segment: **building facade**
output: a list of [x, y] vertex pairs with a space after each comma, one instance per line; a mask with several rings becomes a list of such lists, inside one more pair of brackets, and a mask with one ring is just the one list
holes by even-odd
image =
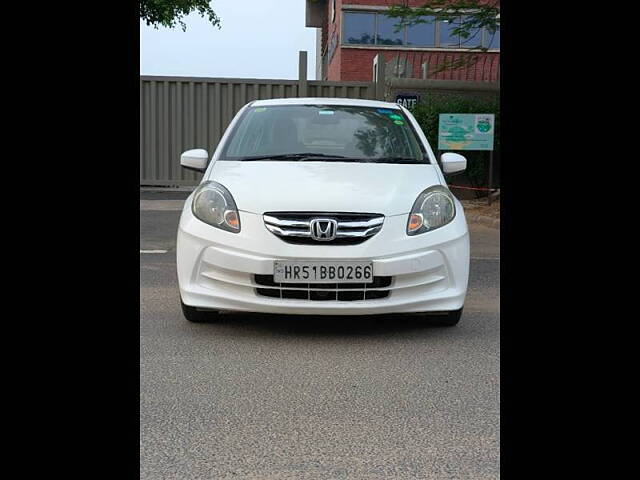
[[[317, 28], [316, 74], [318, 80], [341, 81], [371, 81], [373, 73], [373, 59], [380, 52], [384, 53], [387, 75], [409, 78], [425, 78], [462, 80], [480, 82], [499, 82], [500, 32], [492, 34], [483, 29], [467, 41], [450, 33], [456, 24], [443, 21], [434, 21], [404, 28], [396, 33], [395, 26], [397, 19], [388, 18], [385, 14], [391, 4], [408, 2], [409, 6], [416, 7], [425, 4], [424, 0], [306, 0], [306, 26]], [[488, 50], [473, 52], [474, 60], [459, 68], [435, 72], [440, 66], [470, 55], [471, 48], [480, 46]]]

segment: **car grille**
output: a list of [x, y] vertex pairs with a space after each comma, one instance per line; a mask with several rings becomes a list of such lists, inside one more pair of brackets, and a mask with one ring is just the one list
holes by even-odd
[[[355, 213], [293, 212], [268, 212], [263, 215], [264, 222], [267, 229], [287, 243], [314, 245], [354, 245], [362, 243], [376, 234], [382, 229], [384, 218], [383, 214]], [[336, 238], [327, 242], [314, 239], [311, 232], [310, 223], [315, 218], [332, 219], [337, 221]]]
[[393, 278], [389, 276], [380, 276], [374, 277], [373, 282], [367, 284], [353, 283], [330, 283], [316, 284], [294, 283], [275, 283], [273, 275], [255, 275], [255, 283], [268, 288], [256, 288], [257, 295], [283, 299], [294, 299], [316, 301], [350, 301], [369, 300], [385, 298], [389, 296], [389, 290], [375, 290], [377, 289], [390, 287]]

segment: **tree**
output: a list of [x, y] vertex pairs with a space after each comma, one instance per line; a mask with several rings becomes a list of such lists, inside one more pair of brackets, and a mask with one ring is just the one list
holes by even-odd
[[209, 0], [140, 0], [140, 18], [145, 21], [147, 25], [151, 25], [155, 27], [162, 26], [173, 28], [178, 22], [184, 32], [186, 29], [186, 25], [182, 19], [191, 12], [196, 11], [203, 17], [207, 17], [211, 24], [220, 28], [220, 19], [212, 9]]
[[422, 6], [415, 8], [410, 7], [407, 0], [403, 0], [402, 4], [393, 5], [387, 12], [387, 17], [400, 19], [396, 26], [396, 31], [400, 31], [403, 27], [436, 21], [447, 21], [456, 26], [450, 32], [455, 35], [460, 35], [462, 42], [468, 44], [475, 38], [481, 38], [483, 27], [491, 36], [487, 45], [479, 45], [464, 47], [467, 51], [457, 59], [444, 62], [431, 73], [436, 73], [446, 70], [470, 66], [476, 63], [480, 57], [475, 52], [486, 52], [491, 45], [496, 32], [500, 27], [500, 0], [427, 0]]

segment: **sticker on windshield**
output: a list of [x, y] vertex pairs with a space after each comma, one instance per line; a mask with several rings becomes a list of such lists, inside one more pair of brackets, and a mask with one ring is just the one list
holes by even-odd
[[389, 118], [396, 120], [403, 120], [403, 117], [397, 114], [391, 114], [393, 115], [389, 115]]
[[257, 107], [259, 108], [255, 108], [255, 112], [262, 112], [266, 111], [266, 107]]
[[397, 125], [404, 125], [404, 122], [400, 120], [396, 120], [393, 122]]
[[377, 109], [378, 113], [387, 114], [393, 114], [393, 112], [392, 110], [384, 109]]
[[317, 114], [324, 115], [333, 115], [335, 112], [331, 110], [321, 110], [317, 112], [319, 113]]

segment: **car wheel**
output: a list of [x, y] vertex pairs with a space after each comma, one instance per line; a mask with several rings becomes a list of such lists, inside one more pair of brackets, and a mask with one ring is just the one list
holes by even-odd
[[219, 313], [220, 312], [214, 311], [201, 311], [191, 306], [185, 305], [181, 300], [181, 306], [184, 317], [189, 321], [195, 323], [209, 323], [215, 321]]
[[446, 327], [455, 326], [459, 322], [462, 315], [463, 309], [461, 308], [458, 310], [450, 311], [442, 315], [440, 315], [430, 318], [429, 321], [432, 325], [441, 326], [448, 326]]

